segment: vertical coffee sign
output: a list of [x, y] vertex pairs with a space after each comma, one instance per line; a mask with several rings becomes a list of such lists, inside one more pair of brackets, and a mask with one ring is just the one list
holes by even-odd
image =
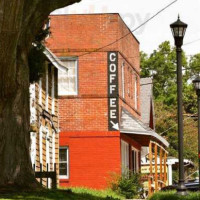
[[119, 123], [118, 98], [118, 52], [108, 52], [108, 92], [108, 127], [109, 131], [114, 131], [119, 130]]

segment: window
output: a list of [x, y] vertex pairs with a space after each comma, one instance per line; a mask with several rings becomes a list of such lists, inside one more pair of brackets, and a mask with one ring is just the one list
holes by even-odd
[[54, 71], [54, 67], [53, 64], [51, 70], [52, 82], [52, 86], [51, 91], [52, 89], [51, 93], [52, 97], [52, 114], [55, 114], [55, 84], [54, 73], [55, 75]]
[[59, 150], [59, 171], [60, 175], [59, 173], [61, 179], [68, 179], [69, 177], [69, 148], [67, 147], [61, 147]]
[[125, 96], [125, 87], [124, 74], [124, 63], [122, 63], [121, 69], [122, 73], [121, 71], [122, 78], [121, 76], [122, 84], [121, 82], [122, 86], [122, 95], [123, 99]]
[[137, 91], [137, 77], [135, 74], [135, 79], [134, 90], [134, 94], [135, 100], [134, 98], [135, 102], [135, 109], [137, 109], [137, 103], [138, 105], [137, 98], [138, 98]]
[[134, 173], [138, 173], [139, 171], [139, 151], [136, 149], [132, 147], [132, 169]]
[[128, 169], [129, 171], [129, 144], [122, 140], [121, 141], [121, 158], [122, 170], [122, 174], [126, 173], [127, 171]]
[[48, 86], [49, 88], [48, 79], [48, 65], [46, 62], [46, 70], [45, 68], [46, 72], [45, 70], [46, 77], [45, 81], [46, 79], [46, 86], [45, 99], [45, 108], [47, 112], [48, 110], [48, 104], [49, 100], [48, 102], [49, 94], [49, 90]]
[[31, 137], [31, 146], [30, 150], [31, 158], [32, 165], [35, 164], [36, 156], [36, 133], [34, 132], [32, 132], [30, 133]]
[[42, 105], [42, 78], [40, 78], [39, 81], [39, 104]]
[[65, 60], [67, 59], [61, 61], [65, 64], [65, 66], [68, 70], [65, 72], [58, 70], [58, 94], [59, 96], [64, 95], [77, 95], [78, 93], [78, 86], [77, 67], [78, 64], [77, 60]]

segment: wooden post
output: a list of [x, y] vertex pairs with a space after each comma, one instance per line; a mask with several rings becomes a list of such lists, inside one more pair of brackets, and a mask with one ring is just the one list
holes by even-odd
[[54, 163], [54, 178], [52, 180], [52, 189], [57, 189], [57, 180], [56, 167], [56, 163]]
[[[40, 172], [42, 172], [42, 163], [40, 163]], [[42, 178], [40, 178], [40, 183], [42, 186]]]
[[152, 193], [152, 143], [150, 140], [149, 147], [149, 157], [150, 167], [149, 172], [150, 170], [149, 183], [149, 197]]
[[164, 157], [164, 180], [165, 186], [167, 181], [167, 177], [166, 164], [167, 154], [165, 150]]
[[158, 172], [157, 161], [158, 157], [157, 154], [158, 156], [157, 149], [157, 143], [155, 143], [155, 148], [154, 146], [155, 150], [155, 190], [157, 193], [158, 189]]
[[160, 184], [162, 189], [163, 185], [162, 183], [163, 179], [163, 177], [162, 174], [163, 176], [162, 172], [163, 174], [162, 167], [163, 167], [162, 162], [162, 151], [163, 151], [161, 147], [160, 148], [160, 178], [161, 184]]
[[[47, 162], [46, 166], [47, 164], [47, 172], [49, 172], [49, 164]], [[47, 178], [47, 189], [49, 185], [49, 178]]]

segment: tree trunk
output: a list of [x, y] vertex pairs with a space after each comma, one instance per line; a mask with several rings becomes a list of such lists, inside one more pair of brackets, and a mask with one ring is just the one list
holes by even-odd
[[15, 83], [9, 87], [4, 88], [3, 93], [5, 94], [3, 98], [0, 99], [0, 156], [0, 185], [3, 186], [9, 185], [10, 186], [19, 186], [23, 185], [30, 186], [36, 186], [34, 177], [29, 156], [29, 145], [30, 141], [29, 128], [30, 123], [29, 98], [29, 72], [27, 63], [25, 59], [26, 57], [22, 58], [23, 53], [19, 49], [16, 58], [16, 66]]
[[34, 188], [38, 185], [34, 177], [34, 173], [32, 169], [29, 151], [30, 139], [29, 129], [30, 123], [29, 92], [29, 69], [27, 59], [29, 50], [36, 34], [39, 32], [50, 12], [60, 7], [66, 6], [81, 0], [50, 0], [46, 1], [42, 0], [36, 0], [32, 1], [24, 0], [0, 0], [0, 187], [9, 188], [11, 187], [21, 189]]

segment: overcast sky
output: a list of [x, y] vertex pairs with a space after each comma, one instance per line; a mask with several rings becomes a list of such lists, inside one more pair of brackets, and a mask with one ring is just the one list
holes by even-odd
[[[150, 54], [153, 50], [157, 48], [159, 44], [166, 40], [170, 40], [172, 46], [174, 43], [173, 39], [169, 25], [177, 20], [178, 13], [182, 21], [188, 24], [188, 28], [184, 40], [185, 45], [183, 47], [183, 48], [187, 55], [192, 55], [200, 52], [200, 0], [179, 0], [158, 15], [144, 26], [134, 33], [134, 34], [140, 42], [140, 50]], [[73, 5], [62, 9], [57, 10], [52, 14], [71, 14], [94, 13], [120, 13], [125, 22], [129, 27], [132, 30], [163, 8], [175, 0], [82, 0], [82, 2]]]

